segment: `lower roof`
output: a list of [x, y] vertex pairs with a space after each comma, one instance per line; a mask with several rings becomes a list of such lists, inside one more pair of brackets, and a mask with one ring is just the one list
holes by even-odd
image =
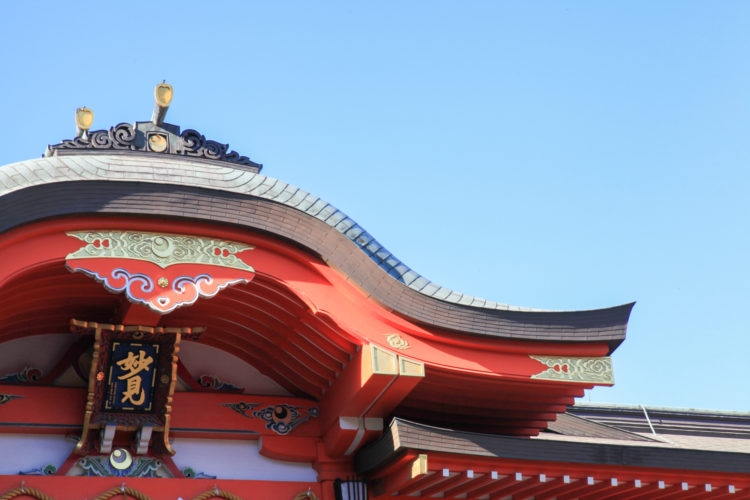
[[616, 445], [612, 439], [579, 439], [558, 440], [541, 438], [525, 438], [476, 433], [435, 427], [395, 418], [381, 438], [360, 449], [355, 458], [355, 466], [359, 474], [369, 474], [385, 466], [406, 451], [443, 453], [459, 456], [582, 464], [735, 473], [750, 474], [750, 453], [680, 448], [668, 442], [633, 440], [619, 440]]

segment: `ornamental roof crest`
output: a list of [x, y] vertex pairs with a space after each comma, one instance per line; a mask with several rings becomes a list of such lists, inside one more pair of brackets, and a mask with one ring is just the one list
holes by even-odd
[[44, 157], [67, 155], [124, 153], [131, 152], [174, 155], [216, 162], [228, 162], [256, 173], [262, 169], [262, 165], [252, 161], [247, 157], [229, 149], [229, 145], [207, 139], [196, 130], [188, 129], [181, 131], [180, 126], [163, 122], [172, 99], [173, 89], [169, 84], [163, 83], [156, 86], [155, 91], [156, 101], [151, 121], [136, 123], [132, 125], [128, 123], [121, 123], [106, 130], [88, 131], [93, 121], [93, 111], [84, 107], [76, 109], [76, 122], [77, 128], [76, 137], [47, 147]]

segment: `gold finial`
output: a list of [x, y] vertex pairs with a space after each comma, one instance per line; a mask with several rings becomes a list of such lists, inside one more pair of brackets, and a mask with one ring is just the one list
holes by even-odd
[[85, 107], [80, 107], [76, 109], [75, 116], [75, 120], [77, 128], [77, 137], [83, 136], [90, 128], [93, 122], [94, 115], [92, 110]]
[[155, 97], [157, 105], [161, 107], [167, 107], [170, 105], [173, 95], [173, 87], [164, 81], [155, 87]]
[[156, 126], [161, 126], [166, 115], [166, 113], [173, 97], [173, 87], [164, 81], [155, 87], [154, 96], [155, 94], [155, 105], [152, 117], [152, 121]]

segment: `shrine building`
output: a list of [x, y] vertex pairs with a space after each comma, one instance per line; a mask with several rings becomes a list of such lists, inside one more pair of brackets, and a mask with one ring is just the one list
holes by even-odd
[[0, 166], [0, 465], [0, 499], [104, 500], [109, 498], [205, 500], [215, 498], [256, 500], [555, 499], [750, 499], [750, 414], [613, 405], [573, 405], [586, 389], [615, 383], [610, 355], [624, 339], [633, 303], [595, 310], [551, 311], [504, 305], [445, 288], [416, 273], [343, 212], [305, 190], [261, 173], [261, 165], [200, 133], [164, 122], [174, 90], [160, 83], [151, 120], [92, 131], [93, 111], [76, 110], [77, 136], [48, 147], [43, 157]]

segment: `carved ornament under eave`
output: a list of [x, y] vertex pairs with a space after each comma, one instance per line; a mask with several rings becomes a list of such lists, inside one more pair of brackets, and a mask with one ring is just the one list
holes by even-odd
[[98, 130], [48, 147], [45, 153], [45, 157], [69, 154], [83, 154], [131, 151], [184, 156], [216, 161], [227, 162], [247, 167], [254, 172], [259, 172], [263, 166], [229, 148], [228, 144], [206, 139], [204, 135], [191, 128], [180, 132], [180, 127], [165, 123], [160, 126], [149, 122], [137, 122], [135, 126], [128, 123], [121, 123], [107, 130]]
[[548, 368], [530, 377], [534, 379], [553, 380], [571, 382], [610, 385], [615, 384], [611, 357], [564, 357], [533, 355], [528, 356], [544, 365]]
[[386, 339], [390, 346], [394, 348], [403, 350], [408, 349], [412, 346], [408, 343], [405, 339], [399, 335], [394, 333], [395, 334], [390, 334], [386, 335]]
[[209, 298], [228, 286], [251, 281], [255, 275], [254, 269], [242, 260], [240, 254], [254, 247], [240, 243], [193, 236], [130, 231], [80, 231], [65, 233], [84, 242], [84, 246], [66, 256], [66, 265], [69, 270], [87, 275], [102, 283], [107, 290], [114, 293], [124, 293], [130, 302], [143, 305], [160, 314], [167, 314], [179, 307], [191, 305], [201, 297]]
[[265, 428], [281, 435], [285, 435], [289, 433], [297, 426], [311, 419], [319, 417], [319, 411], [318, 407], [308, 407], [292, 405], [283, 403], [274, 405], [267, 405], [258, 409], [265, 403], [243, 402], [238, 403], [225, 403], [220, 405], [227, 407], [247, 418], [257, 418], [265, 421]]

